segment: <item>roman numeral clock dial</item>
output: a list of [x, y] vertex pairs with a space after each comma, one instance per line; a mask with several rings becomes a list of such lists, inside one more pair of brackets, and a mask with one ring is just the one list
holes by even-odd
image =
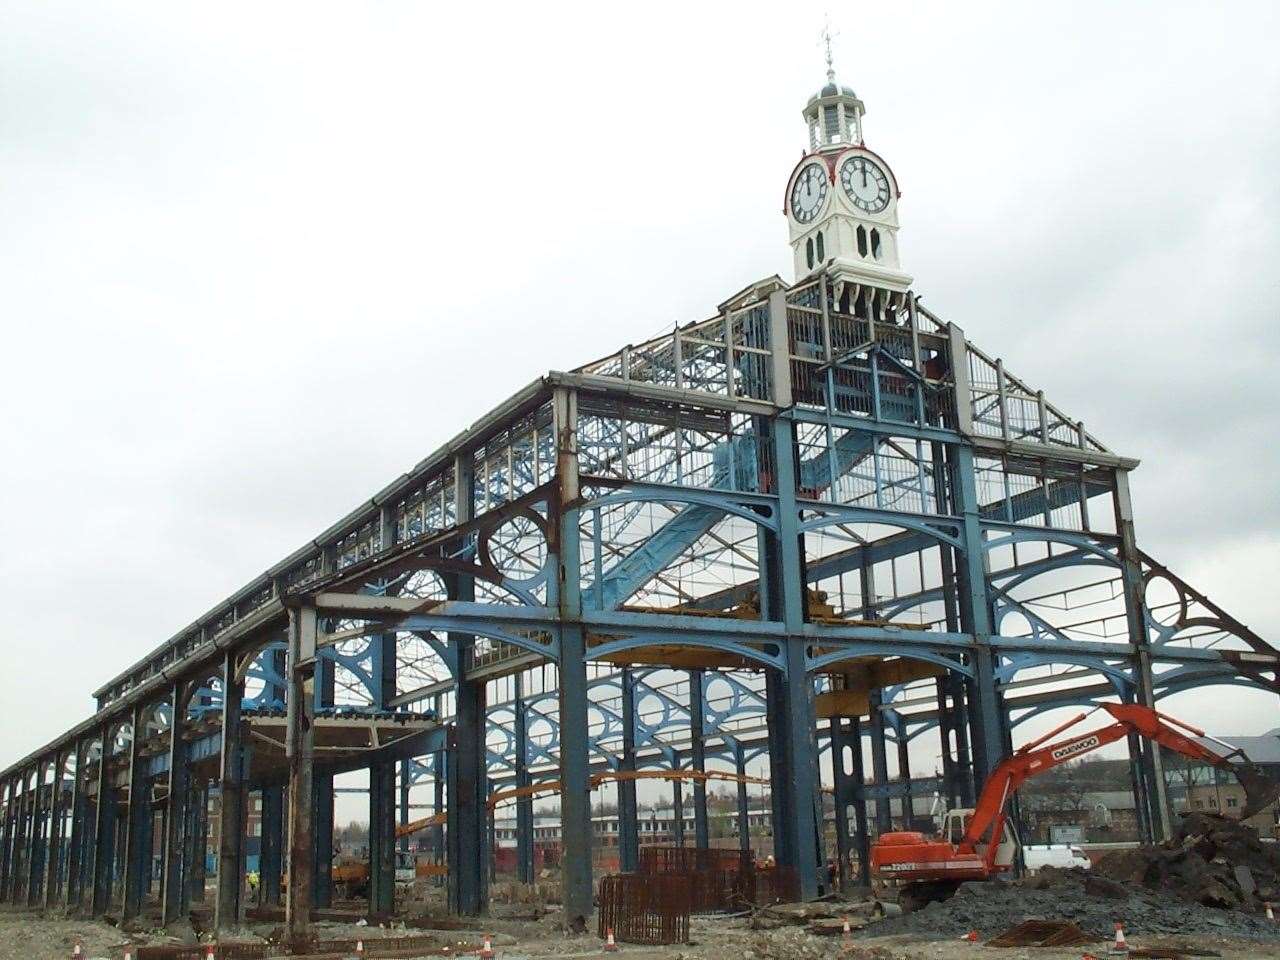
[[805, 167], [794, 182], [790, 197], [791, 213], [797, 222], [803, 224], [811, 223], [824, 206], [827, 198], [828, 186], [826, 171], [821, 164], [813, 163]]
[[855, 156], [848, 159], [841, 165], [840, 172], [841, 185], [851, 203], [861, 211], [872, 214], [881, 212], [887, 207], [890, 199], [890, 189], [887, 175], [876, 163], [864, 156]]

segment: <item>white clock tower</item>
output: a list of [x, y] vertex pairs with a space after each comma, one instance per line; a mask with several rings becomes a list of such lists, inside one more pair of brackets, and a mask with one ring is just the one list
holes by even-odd
[[809, 148], [789, 178], [785, 204], [797, 281], [824, 267], [835, 280], [858, 287], [868, 286], [896, 293], [905, 293], [913, 280], [900, 269], [898, 245], [898, 184], [888, 164], [863, 144], [864, 105], [851, 88], [836, 84], [827, 37], [827, 84], [810, 98], [803, 112], [809, 131]]

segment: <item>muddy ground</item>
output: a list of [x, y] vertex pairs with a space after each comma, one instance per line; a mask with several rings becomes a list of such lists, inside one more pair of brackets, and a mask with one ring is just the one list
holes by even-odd
[[[1093, 947], [1049, 948], [999, 948], [922, 934], [879, 935], [873, 923], [846, 945], [840, 939], [815, 936], [796, 926], [766, 931], [751, 930], [748, 917], [712, 917], [693, 919], [690, 944], [658, 948], [622, 944], [619, 955], [639, 960], [817, 960], [828, 957], [849, 960], [966, 960], [1001, 958], [1008, 960], [1077, 960], [1090, 951], [1105, 957], [1106, 942]], [[76, 939], [83, 943], [85, 960], [104, 957], [120, 960], [125, 943], [178, 942], [157, 931], [142, 931], [128, 936], [106, 922], [48, 918], [35, 913], [0, 911], [0, 960], [70, 960]], [[494, 920], [487, 925], [494, 934], [497, 956], [503, 960], [592, 958], [605, 956], [600, 939], [590, 935], [567, 935], [560, 931], [554, 915], [539, 921]], [[1173, 943], [1211, 951], [1231, 960], [1280, 957], [1280, 943], [1241, 942], [1201, 934], [1190, 937], [1130, 937], [1131, 947]], [[320, 923], [318, 933], [325, 937], [404, 935], [405, 931], [358, 927], [352, 924]], [[442, 946], [462, 942], [464, 950], [471, 935], [462, 931], [432, 932]], [[241, 933], [246, 940], [269, 936], [275, 928], [269, 924], [252, 924]], [[1000, 931], [984, 931], [987, 937]]]

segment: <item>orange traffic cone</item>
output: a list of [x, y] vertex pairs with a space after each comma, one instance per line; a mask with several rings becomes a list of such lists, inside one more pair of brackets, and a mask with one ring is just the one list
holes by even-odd
[[484, 960], [492, 960], [495, 956], [491, 939], [491, 934], [485, 934], [483, 940], [482, 946], [478, 952], [478, 956]]
[[1111, 955], [1128, 955], [1129, 949], [1126, 940], [1122, 922], [1118, 921], [1115, 924], [1115, 938], [1113, 946], [1111, 950]]
[[851, 927], [849, 919], [846, 916], [843, 920], [842, 933], [842, 938], [846, 941], [851, 940]]
[[966, 934], [962, 935], [959, 939], [966, 942], [974, 943], [978, 942], [979, 938], [978, 932], [976, 930], [971, 930]]
[[612, 926], [607, 929], [607, 936], [604, 948], [604, 952], [617, 952], [619, 948], [615, 940], [614, 932]]
[[365, 953], [363, 941], [362, 939], [357, 939], [355, 947], [355, 954], [356, 960], [364, 960]]
[[215, 946], [213, 943], [209, 943], [206, 948], [206, 960], [215, 960]]
[[81, 941], [76, 940], [73, 946], [72, 956], [72, 960], [83, 960], [83, 950]]
[[1273, 907], [1271, 902], [1265, 902], [1266, 918], [1269, 920], [1274, 920], [1275, 918], [1273, 911]]

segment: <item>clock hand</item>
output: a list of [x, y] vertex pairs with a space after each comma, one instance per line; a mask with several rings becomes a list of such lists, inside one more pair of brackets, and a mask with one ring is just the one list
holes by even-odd
[[862, 184], [864, 188], [868, 185], [867, 176], [867, 169], [865, 164], [861, 165], [862, 177]]

